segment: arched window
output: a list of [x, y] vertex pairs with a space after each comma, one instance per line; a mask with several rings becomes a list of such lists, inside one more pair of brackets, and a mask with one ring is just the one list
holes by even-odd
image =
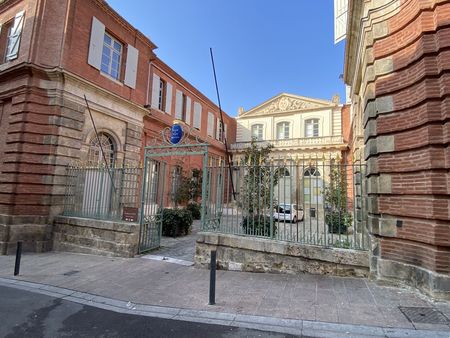
[[251, 129], [252, 138], [254, 138], [258, 141], [262, 141], [263, 139], [263, 124], [254, 124]]
[[279, 177], [289, 177], [290, 175], [290, 171], [289, 173], [288, 169], [284, 168], [280, 168], [276, 170], [276, 175]]
[[108, 166], [113, 166], [115, 159], [115, 148], [114, 143], [112, 139], [108, 134], [102, 132], [97, 135], [94, 135], [90, 142], [88, 154], [88, 163], [91, 165], [99, 165], [105, 163], [102, 153], [102, 148], [104, 153], [106, 160]]
[[290, 123], [288, 122], [279, 122], [277, 125], [277, 139], [288, 139], [290, 136]]
[[312, 168], [308, 168], [304, 173], [304, 176], [306, 177], [313, 176], [317, 176], [315, 177], [321, 176], [320, 172], [314, 167], [310, 167]]
[[319, 119], [310, 119], [305, 121], [305, 137], [318, 137], [319, 135]]

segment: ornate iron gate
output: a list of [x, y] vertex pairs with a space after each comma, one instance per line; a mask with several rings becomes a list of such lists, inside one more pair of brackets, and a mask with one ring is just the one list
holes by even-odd
[[[164, 208], [169, 206], [170, 198], [173, 194], [173, 190], [177, 185], [180, 171], [185, 163], [186, 158], [192, 156], [202, 156], [202, 171], [204, 175], [207, 171], [208, 157], [208, 144], [202, 142], [196, 137], [191, 135], [191, 131], [188, 127], [184, 126], [182, 136], [178, 143], [174, 143], [171, 134], [171, 128], [168, 127], [163, 130], [161, 140], [155, 139], [153, 145], [145, 147], [144, 154], [144, 173], [142, 181], [142, 185], [139, 245], [139, 253], [143, 253], [158, 248], [160, 244], [162, 232], [162, 226], [164, 214]], [[207, 180], [203, 179], [202, 184], [202, 210], [205, 210], [206, 199], [204, 195], [206, 191]], [[202, 211], [202, 222], [206, 217]]]

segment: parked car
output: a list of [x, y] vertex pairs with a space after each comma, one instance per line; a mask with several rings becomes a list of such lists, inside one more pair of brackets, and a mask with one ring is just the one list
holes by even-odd
[[286, 221], [294, 223], [303, 220], [304, 214], [304, 213], [301, 207], [300, 207], [296, 204], [279, 204], [279, 205], [275, 207], [273, 215], [274, 219], [280, 222], [281, 221]]

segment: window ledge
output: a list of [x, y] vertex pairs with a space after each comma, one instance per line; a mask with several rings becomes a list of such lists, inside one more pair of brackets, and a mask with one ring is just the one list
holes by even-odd
[[105, 73], [101, 71], [100, 70], [100, 74], [104, 77], [108, 79], [121, 86], [125, 85], [120, 81]]

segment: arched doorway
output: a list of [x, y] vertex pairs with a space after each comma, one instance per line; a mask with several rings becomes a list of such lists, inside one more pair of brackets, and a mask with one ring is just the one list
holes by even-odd
[[292, 187], [292, 176], [290, 171], [287, 168], [283, 167], [276, 170], [275, 175], [278, 179], [278, 184], [274, 187], [275, 191], [275, 196], [278, 204], [291, 204], [291, 196], [294, 191], [294, 187]]
[[310, 167], [304, 171], [303, 178], [303, 188], [304, 202], [312, 204], [323, 204], [323, 179], [319, 170], [315, 167]]

